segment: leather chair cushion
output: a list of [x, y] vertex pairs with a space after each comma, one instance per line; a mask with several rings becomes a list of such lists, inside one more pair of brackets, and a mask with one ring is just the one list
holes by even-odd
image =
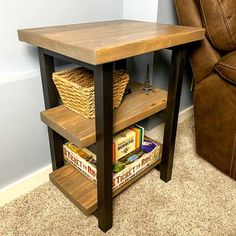
[[232, 52], [227, 54], [220, 59], [215, 66], [215, 70], [224, 78], [234, 84], [236, 84], [236, 51], [234, 51]]
[[206, 30], [207, 37], [211, 41], [215, 48], [225, 51], [229, 51], [236, 50], [236, 0], [195, 0], [198, 2], [203, 21], [203, 24]]
[[196, 146], [198, 154], [222, 171], [236, 180], [236, 157], [236, 153], [234, 141], [236, 136], [236, 117], [235, 113], [236, 109], [236, 87], [224, 80], [216, 73], [212, 73], [209, 77], [195, 86], [194, 93], [194, 110], [195, 122], [196, 142]]

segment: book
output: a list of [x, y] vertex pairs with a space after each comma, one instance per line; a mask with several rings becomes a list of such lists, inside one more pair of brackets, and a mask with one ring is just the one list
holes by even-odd
[[136, 144], [137, 148], [142, 146], [144, 138], [144, 128], [138, 125], [133, 125], [135, 126], [131, 126], [130, 129], [136, 132]]
[[[143, 145], [137, 149], [123, 157], [113, 165], [113, 178], [112, 183], [113, 187], [113, 191], [120, 187], [133, 178], [138, 174], [154, 163], [160, 160], [161, 152], [161, 144], [152, 140], [145, 136], [144, 140]], [[65, 160], [66, 160], [77, 169], [95, 183], [97, 182], [96, 175], [97, 171], [96, 166], [96, 155], [85, 148], [81, 149], [77, 147], [73, 144], [69, 142], [63, 145], [64, 155]]]
[[142, 126], [135, 125], [116, 133], [113, 137], [113, 163], [117, 162], [120, 159], [124, 156], [138, 148], [142, 145], [143, 141], [144, 128], [140, 127]]

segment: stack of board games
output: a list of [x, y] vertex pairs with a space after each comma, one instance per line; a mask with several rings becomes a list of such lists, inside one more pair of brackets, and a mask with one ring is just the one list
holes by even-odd
[[[143, 137], [142, 145], [120, 158], [114, 162], [114, 155], [113, 158], [113, 191], [114, 191], [125, 183], [133, 178], [138, 174], [154, 163], [160, 160], [161, 152], [161, 144], [158, 143], [145, 136]], [[96, 172], [97, 174], [96, 165], [96, 155], [92, 152], [85, 148], [81, 149], [69, 142], [63, 145], [64, 153], [64, 158], [77, 169], [95, 183], [96, 183]]]
[[113, 163], [117, 162], [120, 159], [129, 153], [133, 151], [142, 146], [144, 137], [144, 128], [140, 126], [136, 125], [135, 125], [121, 131], [117, 133], [113, 136]]

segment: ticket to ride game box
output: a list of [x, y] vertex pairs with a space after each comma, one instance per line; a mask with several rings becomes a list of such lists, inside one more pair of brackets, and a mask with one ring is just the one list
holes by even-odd
[[[144, 138], [143, 145], [135, 150], [126, 155], [117, 161], [113, 165], [113, 191], [115, 190], [133, 178], [138, 174], [154, 163], [160, 160], [161, 156], [161, 144], [145, 136]], [[64, 158], [77, 169], [91, 180], [96, 183], [96, 172], [97, 174], [96, 165], [96, 155], [90, 151], [86, 148], [81, 149], [69, 142], [69, 143], [64, 144]]]

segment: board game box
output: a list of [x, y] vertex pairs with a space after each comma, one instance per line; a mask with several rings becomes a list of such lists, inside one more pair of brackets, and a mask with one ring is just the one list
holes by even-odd
[[[160, 160], [161, 154], [161, 144], [152, 140], [145, 136], [144, 138], [143, 145], [139, 148], [128, 154], [113, 164], [113, 191], [115, 190], [133, 178], [138, 174], [154, 163]], [[96, 155], [87, 149], [81, 149], [71, 143], [67, 143], [63, 145], [64, 153], [64, 158], [72, 165], [85, 175], [91, 180], [96, 183]]]
[[143, 142], [144, 134], [144, 128], [140, 126], [136, 125], [134, 125], [117, 133], [113, 136], [113, 163], [117, 162], [120, 159], [129, 153], [133, 151], [142, 146]]

